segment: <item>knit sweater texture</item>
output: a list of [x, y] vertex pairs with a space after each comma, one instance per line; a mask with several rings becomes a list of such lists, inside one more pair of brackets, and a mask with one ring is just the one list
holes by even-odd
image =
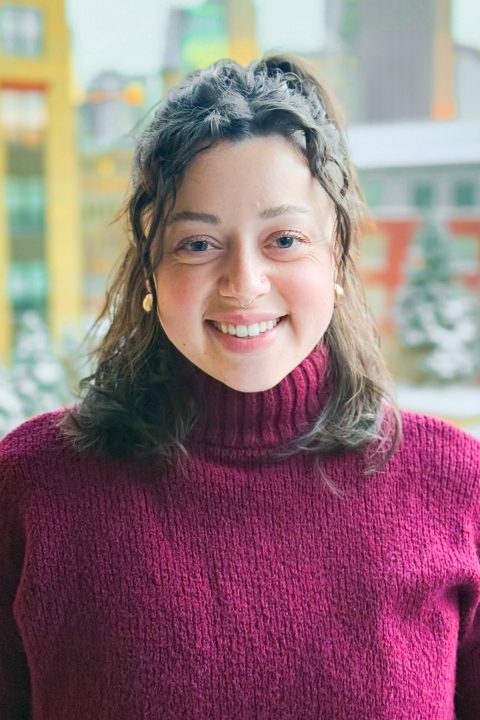
[[352, 452], [322, 460], [324, 471], [345, 493], [344, 499], [333, 495], [320, 477], [313, 456], [302, 452], [283, 459], [272, 457], [271, 450], [301, 433], [318, 414], [325, 400], [325, 356], [316, 350], [272, 390], [249, 394], [237, 392], [198, 371], [194, 388], [207, 412], [188, 440], [189, 457], [182, 466], [163, 466], [153, 461], [103, 459], [73, 451], [56, 426], [64, 410], [37, 416], [10, 433], [0, 444], [0, 720], [72, 720], [455, 720], [480, 720], [480, 442], [434, 418], [403, 413], [404, 437], [401, 447], [380, 473], [365, 476], [361, 456]]

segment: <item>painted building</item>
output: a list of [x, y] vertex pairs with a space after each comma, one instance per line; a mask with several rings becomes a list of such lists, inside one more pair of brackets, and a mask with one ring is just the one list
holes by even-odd
[[479, 319], [480, 315], [480, 122], [473, 120], [438, 122], [431, 121], [350, 126], [349, 139], [353, 159], [358, 169], [362, 186], [375, 223], [366, 233], [362, 243], [362, 266], [371, 307], [378, 321], [387, 345], [387, 352], [395, 369], [395, 357], [400, 357], [395, 339], [395, 304], [398, 291], [405, 279], [405, 266], [409, 247], [426, 214], [433, 212], [444, 221], [454, 237], [454, 255], [456, 259], [457, 277], [479, 301]]
[[313, 58], [322, 75], [335, 91], [351, 122], [386, 122], [417, 119], [448, 119], [456, 116], [455, 89], [455, 51], [451, 28], [451, 0], [401, 0], [370, 0], [363, 2], [355, 0], [325, 0], [326, 43], [322, 52]]
[[100, 72], [93, 80], [88, 88], [84, 100], [78, 108], [78, 132], [79, 144], [82, 150], [115, 147], [132, 147], [136, 133], [147, 117], [150, 109], [158, 102], [161, 96], [161, 81], [158, 73], [150, 75], [126, 75], [113, 70]]
[[104, 303], [108, 277], [117, 260], [126, 247], [127, 231], [125, 221], [117, 219], [123, 206], [130, 183], [133, 148], [136, 136], [150, 116], [150, 110], [158, 101], [161, 95], [159, 74], [150, 76], [129, 76], [113, 71], [104, 71], [94, 78], [78, 111], [79, 170], [80, 174], [80, 231], [84, 270], [82, 291], [86, 324], [95, 318]]
[[71, 98], [70, 49], [69, 33], [66, 25], [63, 0], [0, 0], [0, 184], [4, 189], [0, 197], [0, 359], [8, 363], [18, 318], [25, 309], [36, 308], [45, 316], [54, 338], [60, 339], [65, 328], [76, 327], [81, 315], [81, 295], [82, 269], [79, 228], [78, 184], [74, 134], [74, 112]]
[[172, 8], [169, 13], [166, 48], [163, 63], [163, 76], [166, 89], [174, 85], [187, 73], [195, 69], [208, 66], [216, 60], [228, 57], [244, 65], [259, 56], [260, 52], [256, 38], [255, 8], [252, 0], [206, 0], [203, 4], [182, 8]]
[[129, 185], [131, 173], [132, 149], [128, 146], [119, 145], [106, 148], [94, 147], [82, 149], [80, 156], [81, 219], [80, 224], [84, 262], [83, 290], [83, 305], [87, 324], [95, 318], [104, 303], [107, 280], [116, 263], [127, 247], [127, 231], [125, 223], [118, 216], [123, 206]]

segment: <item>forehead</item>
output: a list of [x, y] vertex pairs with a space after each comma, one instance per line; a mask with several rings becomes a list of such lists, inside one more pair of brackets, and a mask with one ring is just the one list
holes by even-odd
[[237, 142], [223, 141], [199, 153], [187, 168], [177, 193], [176, 209], [200, 209], [194, 205], [200, 204], [210, 206], [224, 204], [238, 206], [245, 202], [258, 206], [267, 206], [272, 203], [299, 204], [300, 202], [316, 204], [328, 197], [319, 183], [312, 175], [302, 151], [286, 138], [276, 135], [251, 138]]

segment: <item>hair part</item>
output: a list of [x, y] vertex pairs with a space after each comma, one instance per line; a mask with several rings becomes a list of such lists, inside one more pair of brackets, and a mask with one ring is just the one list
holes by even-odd
[[300, 451], [318, 454], [368, 450], [380, 461], [369, 465], [371, 471], [386, 462], [398, 446], [401, 435], [401, 420], [394, 396], [393, 384], [380, 353], [377, 332], [368, 309], [355, 261], [365, 208], [355, 171], [350, 160], [342, 120], [331, 95], [304, 62], [292, 56], [274, 55], [252, 63], [245, 68], [230, 60], [222, 60], [205, 69], [194, 72], [169, 92], [154, 114], [153, 120], [140, 137], [134, 154], [131, 190], [124, 211], [128, 221], [129, 246], [107, 292], [106, 301], [94, 327], [107, 320], [109, 329], [94, 354], [96, 370], [80, 382], [81, 401], [65, 415], [60, 427], [79, 450], [114, 456], [160, 456], [173, 462], [185, 451], [185, 443], [199, 413], [192, 398], [184, 395], [179, 372], [185, 360], [163, 332], [155, 313], [146, 314], [141, 307], [147, 281], [157, 303], [153, 271], [161, 260], [163, 228], [175, 204], [175, 197], [185, 172], [195, 156], [223, 141], [240, 142], [257, 136], [279, 135], [289, 140], [303, 155], [311, 172], [333, 202], [336, 217], [334, 251], [337, 281], [344, 287], [344, 297], [334, 310], [332, 320], [323, 338], [329, 350], [331, 395], [326, 406], [311, 431], [283, 450], [284, 455]]

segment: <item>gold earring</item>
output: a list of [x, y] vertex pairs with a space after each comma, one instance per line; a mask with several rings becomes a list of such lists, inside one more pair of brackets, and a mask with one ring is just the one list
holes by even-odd
[[153, 305], [153, 294], [149, 292], [144, 296], [143, 303], [142, 303], [144, 311], [148, 313], [151, 312]]
[[344, 297], [344, 290], [342, 286], [335, 282], [333, 286], [334, 293], [336, 302], [337, 301]]

